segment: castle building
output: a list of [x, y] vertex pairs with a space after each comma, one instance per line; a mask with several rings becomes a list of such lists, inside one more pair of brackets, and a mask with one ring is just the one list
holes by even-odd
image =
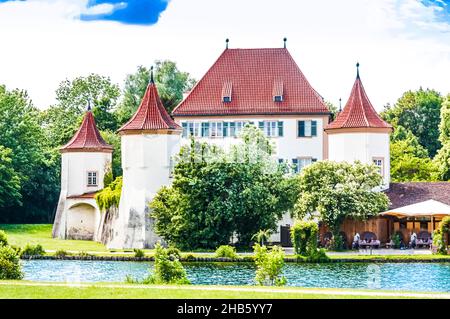
[[[131, 119], [120, 130], [122, 155], [123, 185], [119, 208], [112, 218], [107, 244], [108, 248], [151, 248], [160, 239], [153, 230], [153, 221], [149, 216], [148, 204], [160, 188], [171, 183], [170, 174], [173, 156], [177, 154], [181, 146], [189, 142], [190, 137], [226, 148], [239, 142], [239, 133], [247, 123], [258, 126], [272, 142], [275, 148], [274, 160], [291, 164], [297, 174], [313, 162], [327, 159], [352, 162], [357, 160], [378, 165], [384, 181], [384, 190], [389, 184], [389, 137], [392, 127], [379, 117], [367, 97], [358, 74], [349, 99], [343, 111], [330, 124], [330, 112], [323, 99], [312, 87], [286, 48], [252, 49], [231, 49], [227, 47], [212, 66], [172, 113], [173, 120], [162, 105], [152, 74], [151, 79], [139, 108]], [[54, 227], [54, 236], [65, 238], [87, 238], [97, 240], [103, 222], [92, 195], [103, 187], [104, 168], [111, 159], [112, 148], [101, 139], [90, 111], [88, 111], [80, 129], [71, 141], [61, 149], [63, 156], [62, 190]], [[287, 212], [279, 222], [278, 232], [272, 235], [271, 241], [278, 242], [289, 239], [289, 227], [294, 222]], [[96, 187], [89, 184], [94, 172], [96, 177]]]
[[111, 165], [113, 148], [104, 141], [99, 132], [96, 126], [94, 118], [89, 107], [79, 129], [70, 141], [60, 149], [61, 155], [61, 190], [59, 199], [52, 233], [54, 237], [65, 239], [76, 239], [99, 240], [99, 236], [101, 231], [101, 223], [102, 215], [94, 198], [96, 192], [104, 188], [103, 180], [105, 173]]

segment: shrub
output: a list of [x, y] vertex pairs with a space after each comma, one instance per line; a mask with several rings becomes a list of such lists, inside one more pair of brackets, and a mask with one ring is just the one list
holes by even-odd
[[254, 247], [255, 257], [254, 257], [257, 268], [255, 277], [255, 281], [260, 285], [272, 285], [281, 286], [286, 284], [286, 278], [283, 276], [281, 276], [284, 263], [284, 258], [285, 254], [281, 247], [277, 246], [273, 246], [272, 250], [269, 252], [266, 246], [260, 246], [259, 244], [255, 244]]
[[169, 256], [172, 260], [177, 259], [181, 259], [181, 252], [178, 248], [174, 247], [168, 247], [166, 250]]
[[55, 256], [58, 258], [63, 258], [69, 255], [70, 254], [66, 251], [62, 249], [60, 249], [55, 252]]
[[40, 244], [35, 245], [35, 246], [28, 244], [26, 244], [21, 253], [21, 256], [40, 256], [45, 254], [45, 250], [43, 248]]
[[326, 254], [325, 250], [324, 249], [320, 249], [318, 250], [317, 250], [310, 255], [308, 256], [306, 260], [309, 262], [319, 263], [328, 262], [330, 261], [330, 259]]
[[196, 259], [194, 255], [192, 254], [187, 254], [184, 256], [184, 260], [189, 261], [194, 261]]
[[233, 259], [237, 259], [238, 257], [236, 251], [237, 250], [233, 247], [228, 245], [221, 245], [223, 246], [219, 246], [215, 252], [215, 256], [218, 258], [223, 257]]
[[172, 249], [172, 254], [169, 255], [170, 249], [165, 249], [158, 243], [155, 247], [155, 259], [154, 272], [147, 277], [140, 281], [135, 279], [128, 275], [126, 277], [126, 282], [129, 283], [152, 284], [191, 284], [187, 278], [186, 272], [184, 268], [181, 263]]
[[134, 249], [135, 255], [136, 258], [140, 258], [144, 257], [145, 254], [143, 250], [139, 249]]
[[392, 240], [394, 244], [394, 248], [398, 249], [399, 247], [400, 249], [401, 243], [401, 237], [399, 233], [397, 233], [393, 235]]
[[295, 253], [298, 255], [309, 256], [315, 254], [317, 250], [317, 246], [318, 226], [316, 222], [310, 221], [297, 221], [294, 225], [291, 230], [291, 239], [294, 246]]
[[1, 230], [0, 231], [0, 246], [7, 246], [8, 244], [7, 236], [5, 232]]
[[87, 253], [88, 252], [82, 251], [77, 254], [77, 255], [81, 257], [87, 257], [92, 255]]
[[444, 233], [440, 230], [442, 229], [437, 229], [439, 230], [435, 230], [433, 234], [433, 246], [437, 247], [436, 248], [436, 253], [442, 255], [446, 255], [447, 253], [447, 249], [444, 238]]
[[23, 278], [23, 274], [21, 270], [20, 261], [17, 251], [12, 248], [8, 246], [0, 246], [0, 280], [18, 280]]

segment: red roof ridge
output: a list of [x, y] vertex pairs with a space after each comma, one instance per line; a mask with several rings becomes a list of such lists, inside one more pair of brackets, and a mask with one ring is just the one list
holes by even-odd
[[128, 131], [137, 131], [160, 130], [180, 130], [181, 128], [170, 116], [164, 107], [160, 99], [155, 83], [151, 81], [148, 86], [139, 107], [131, 119], [118, 130], [119, 132]]
[[[322, 98], [312, 87], [286, 48], [235, 48], [224, 50], [208, 70], [181, 102], [172, 112], [172, 116], [240, 115], [265, 114], [329, 114], [329, 111]], [[273, 98], [274, 78], [283, 81], [283, 102], [277, 102]], [[225, 80], [233, 83], [231, 102], [223, 102], [222, 95], [223, 84]]]
[[344, 108], [332, 123], [328, 124], [325, 130], [346, 129], [351, 128], [392, 129], [392, 126], [381, 118], [374, 108], [369, 99], [363, 85], [358, 72], [358, 74], [354, 84], [349, 98]]
[[81, 126], [69, 142], [59, 149], [61, 152], [78, 151], [105, 151], [112, 152], [113, 148], [111, 145], [107, 144], [105, 140], [102, 137], [96, 125], [94, 117], [91, 111], [89, 109], [85, 115], [82, 122]]

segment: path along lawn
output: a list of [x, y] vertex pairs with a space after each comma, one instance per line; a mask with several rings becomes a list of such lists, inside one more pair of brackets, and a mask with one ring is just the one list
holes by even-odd
[[372, 299], [429, 298], [441, 298], [450, 299], [450, 293], [429, 293], [361, 290], [339, 289], [321, 289], [313, 288], [273, 287], [223, 286], [163, 286], [118, 284], [77, 284], [55, 283], [42, 283], [22, 281], [0, 281], [0, 299], [74, 299], [98, 298], [115, 299], [139, 298], [144, 299], [248, 299], [276, 299], [280, 298], [301, 299], [355, 299], [368, 298]]

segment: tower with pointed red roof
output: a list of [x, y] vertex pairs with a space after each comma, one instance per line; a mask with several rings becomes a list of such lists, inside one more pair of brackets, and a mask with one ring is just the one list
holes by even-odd
[[123, 177], [123, 185], [117, 218], [113, 222], [112, 229], [113, 236], [107, 246], [111, 248], [152, 248], [160, 238], [154, 233], [152, 226], [153, 222], [149, 215], [148, 204], [161, 187], [170, 183], [171, 159], [172, 155], [178, 153], [181, 133], [181, 127], [172, 119], [163, 106], [153, 79], [153, 67], [150, 81], [139, 107], [131, 119], [119, 129], [121, 140]]
[[325, 127], [325, 131], [328, 136], [328, 152], [330, 160], [352, 162], [357, 160], [366, 163], [374, 164], [379, 166], [380, 172], [383, 177], [383, 188], [388, 188], [390, 180], [390, 159], [389, 136], [392, 131], [392, 126], [383, 120], [378, 114], [372, 105], [364, 89], [359, 73], [359, 62], [357, 65], [357, 76], [347, 103], [344, 108], [338, 115], [334, 121]]
[[101, 216], [100, 211], [94, 197], [97, 191], [101, 190], [104, 186], [103, 182], [104, 176], [107, 171], [111, 166], [113, 148], [102, 138], [97, 128], [90, 106], [84, 116], [81, 126], [69, 142], [59, 149], [62, 155], [61, 164], [61, 191], [53, 228], [53, 236], [66, 239], [83, 239], [98, 240], [99, 233], [98, 232]]

